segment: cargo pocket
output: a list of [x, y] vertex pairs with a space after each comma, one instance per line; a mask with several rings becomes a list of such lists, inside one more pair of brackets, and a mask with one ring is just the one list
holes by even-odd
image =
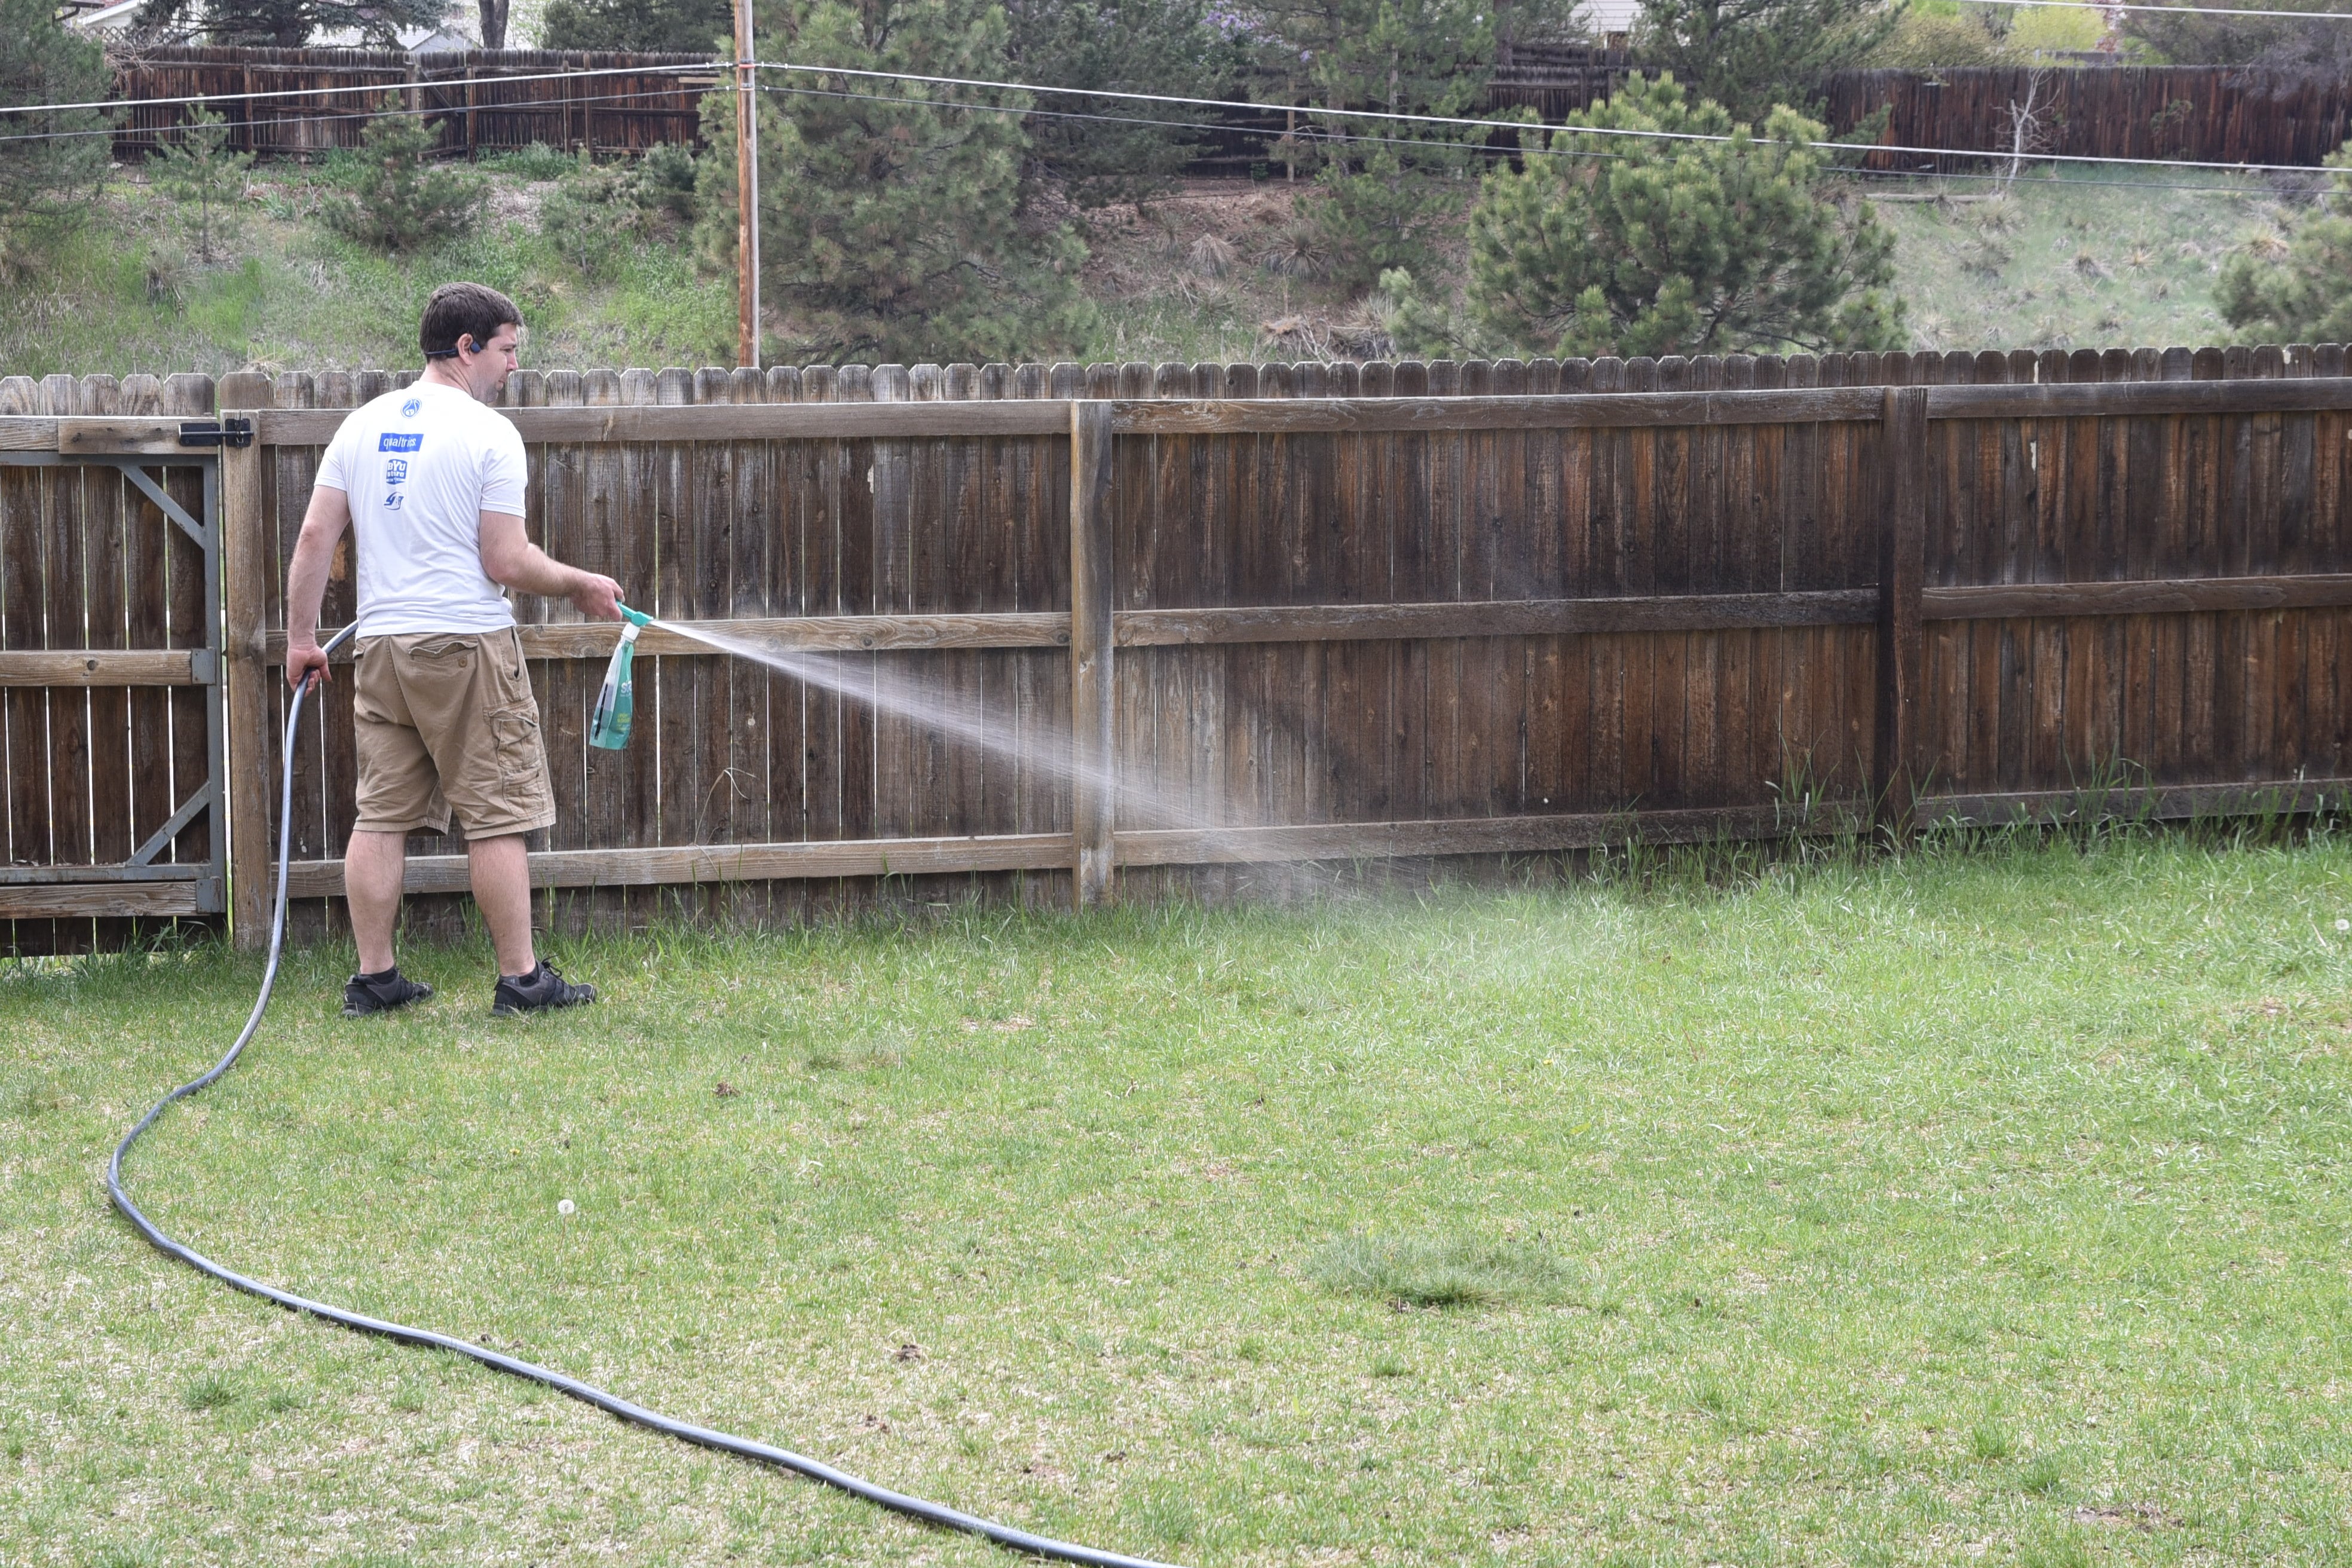
[[545, 795], [546, 773], [538, 712], [535, 709], [524, 708], [492, 714], [491, 722], [499, 784], [509, 806], [522, 812], [533, 807]]

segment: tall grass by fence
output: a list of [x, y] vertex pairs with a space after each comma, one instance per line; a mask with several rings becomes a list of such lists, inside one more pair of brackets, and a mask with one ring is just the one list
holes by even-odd
[[[530, 532], [555, 553], [612, 574], [656, 614], [845, 658], [859, 680], [910, 682], [1005, 741], [990, 751], [656, 631], [641, 646], [639, 739], [617, 754], [585, 746], [585, 717], [613, 632], [537, 599], [519, 605], [554, 765], [560, 820], [533, 865], [559, 922], [629, 923], [673, 902], [712, 918], [788, 921], [875, 897], [1064, 900], [1177, 886], [1230, 893], [1270, 863], [1503, 854], [2074, 811], [2095, 784], [2159, 815], [2305, 808], [2352, 785], [2352, 711], [2340, 667], [2352, 628], [2352, 387], [2342, 347], [1316, 365], [918, 366], [522, 374], [509, 398], [531, 455]], [[148, 502], [74, 473], [76, 455], [170, 450], [175, 425], [93, 415], [112, 384], [0, 382], [0, 447], [46, 451], [56, 465], [0, 493], [10, 852], [0, 891], [20, 952], [121, 939], [89, 918], [173, 912], [64, 885], [133, 836], [93, 817], [100, 768], [152, 766], [162, 735], [134, 681], [113, 594], [151, 594], [117, 543]], [[232, 910], [256, 931], [275, 812], [284, 563], [336, 412], [397, 384], [389, 374], [236, 375], [216, 388], [218, 408], [252, 411], [254, 444], [220, 453]], [[310, 931], [330, 924], [352, 808], [351, 682], [333, 683], [297, 761], [294, 882]], [[422, 921], [464, 882], [461, 846], [435, 843], [411, 862]], [[1151, 810], [1067, 774], [1074, 748], [1160, 800]], [[347, 555], [329, 588], [326, 625], [352, 613]]]

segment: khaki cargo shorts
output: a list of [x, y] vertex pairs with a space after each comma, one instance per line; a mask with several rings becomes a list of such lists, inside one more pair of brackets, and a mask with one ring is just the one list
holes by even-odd
[[360, 640], [355, 692], [358, 830], [373, 832], [446, 831], [453, 811], [469, 841], [551, 826], [556, 817], [537, 705], [514, 629], [484, 633], [436, 633], [376, 637]]

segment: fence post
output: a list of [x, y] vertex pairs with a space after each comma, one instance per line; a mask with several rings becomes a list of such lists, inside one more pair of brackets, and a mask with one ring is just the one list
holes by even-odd
[[1108, 893], [1112, 867], [1116, 770], [1113, 689], [1112, 551], [1111, 547], [1112, 405], [1104, 401], [1077, 400], [1071, 403], [1071, 629], [1073, 785], [1072, 825], [1076, 851], [1075, 900], [1081, 909], [1100, 904]]
[[[227, 710], [225, 785], [229, 825], [229, 910], [234, 943], [243, 951], [266, 947], [270, 875], [269, 728], [274, 712], [266, 665], [266, 609], [272, 563], [264, 525], [262, 471], [266, 449], [257, 438], [250, 446], [222, 448], [220, 465], [224, 635], [223, 654]], [[216, 397], [220, 416], [250, 417], [275, 401], [270, 379], [259, 373], [239, 372], [221, 378]]]
[[1880, 537], [1877, 668], [1874, 757], [1871, 780], [1873, 826], [1885, 837], [1899, 841], [1912, 832], [1914, 807], [1922, 785], [1913, 772], [1924, 700], [1925, 659], [1923, 617], [1927, 447], [1927, 390], [1922, 387], [1890, 387], [1885, 390], [1881, 444], [1885, 475]]

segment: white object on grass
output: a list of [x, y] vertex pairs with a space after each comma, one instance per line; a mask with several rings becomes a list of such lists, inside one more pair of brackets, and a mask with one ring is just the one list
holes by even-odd
[[559, 1215], [567, 1216], [574, 1214], [576, 1205], [569, 1197], [560, 1200], [557, 1205], [557, 1211]]

